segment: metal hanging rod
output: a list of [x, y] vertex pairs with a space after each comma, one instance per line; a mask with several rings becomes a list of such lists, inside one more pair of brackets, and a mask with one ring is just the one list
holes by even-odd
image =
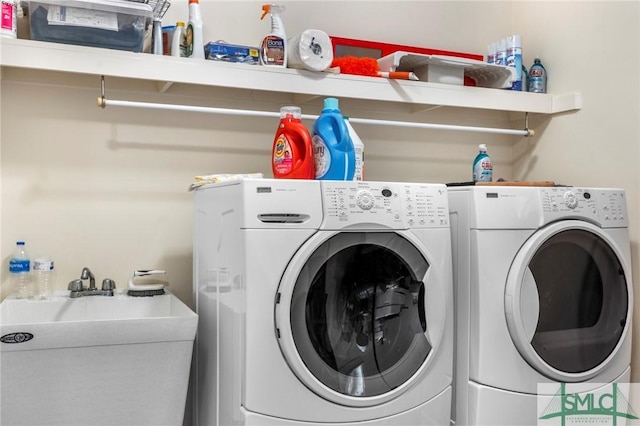
[[[217, 114], [223, 115], [227, 115], [280, 118], [280, 113], [276, 112], [223, 108], [173, 104], [141, 102], [121, 100], [115, 100], [107, 99], [105, 95], [105, 83], [104, 76], [101, 77], [101, 96], [97, 98], [98, 107], [103, 108], [110, 106], [168, 110]], [[372, 119], [349, 117], [349, 121], [353, 123], [387, 126], [419, 128], [439, 130], [446, 130], [513, 135], [528, 137], [535, 135], [535, 131], [528, 128], [528, 113], [525, 113], [525, 129], [520, 130], [516, 129], [511, 129], [467, 126], [412, 122]], [[301, 118], [313, 120], [317, 119], [319, 115], [301, 114]]]

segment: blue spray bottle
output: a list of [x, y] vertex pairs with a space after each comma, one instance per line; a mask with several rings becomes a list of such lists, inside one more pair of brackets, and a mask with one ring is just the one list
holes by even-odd
[[354, 146], [349, 134], [349, 130], [339, 107], [339, 101], [335, 98], [325, 98], [324, 107], [320, 115], [316, 120], [313, 126], [313, 134], [312, 138], [314, 150], [315, 170], [315, 178], [323, 180], [353, 180], [355, 169], [355, 155]]

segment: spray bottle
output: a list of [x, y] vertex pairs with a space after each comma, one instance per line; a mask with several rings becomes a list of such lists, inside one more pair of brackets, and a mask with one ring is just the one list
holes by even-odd
[[283, 22], [280, 13], [285, 11], [285, 6], [274, 4], [266, 4], [262, 6], [263, 13], [260, 20], [262, 20], [268, 13], [271, 18], [271, 32], [264, 37], [260, 46], [261, 50], [260, 60], [262, 65], [280, 66], [286, 69], [287, 63], [287, 40]]

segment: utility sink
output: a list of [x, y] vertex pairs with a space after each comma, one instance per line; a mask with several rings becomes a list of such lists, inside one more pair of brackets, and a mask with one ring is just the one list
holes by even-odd
[[46, 300], [27, 300], [8, 297], [0, 305], [0, 425], [181, 425], [184, 415], [192, 353], [198, 319], [197, 315], [174, 295], [169, 293], [148, 297], [132, 297], [122, 293], [111, 296], [88, 296], [71, 299], [68, 292], [61, 292]]

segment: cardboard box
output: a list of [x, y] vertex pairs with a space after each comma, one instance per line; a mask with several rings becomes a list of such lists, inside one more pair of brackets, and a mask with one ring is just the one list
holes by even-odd
[[205, 45], [205, 55], [206, 59], [220, 61], [251, 64], [255, 65], [259, 64], [259, 49], [255, 47], [229, 44], [224, 42], [217, 41], [215, 42], [210, 42]]

